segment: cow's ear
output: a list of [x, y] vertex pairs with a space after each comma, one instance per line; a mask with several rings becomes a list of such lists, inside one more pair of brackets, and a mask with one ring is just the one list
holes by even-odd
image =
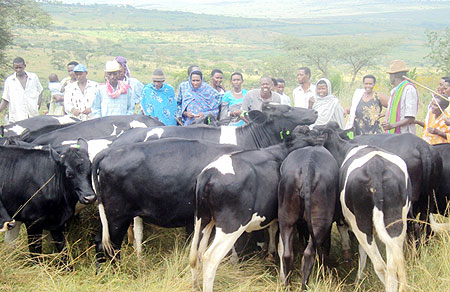
[[20, 136], [20, 140], [24, 141], [28, 141], [28, 139], [31, 135], [31, 131], [27, 128], [20, 134], [19, 138]]
[[52, 148], [50, 146], [49, 152], [50, 150], [50, 155], [54, 161], [55, 160], [57, 163], [61, 164], [62, 162], [62, 156]]
[[255, 123], [262, 124], [267, 121], [268, 117], [269, 116], [265, 113], [257, 110], [252, 110], [248, 112], [248, 117], [250, 121]]
[[354, 136], [354, 129], [352, 126], [352, 128], [344, 130], [338, 131], [339, 137], [343, 139], [344, 140], [353, 140]]
[[77, 144], [79, 145], [80, 150], [82, 150], [86, 152], [87, 154], [88, 152], [88, 143], [84, 138], [80, 138], [77, 140]]

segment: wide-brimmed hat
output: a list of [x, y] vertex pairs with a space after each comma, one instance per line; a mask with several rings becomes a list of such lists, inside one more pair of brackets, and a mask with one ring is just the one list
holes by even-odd
[[155, 69], [152, 76], [152, 80], [155, 81], [165, 81], [165, 77], [164, 72], [160, 69]]
[[409, 70], [409, 68], [407, 68], [405, 62], [402, 60], [393, 60], [390, 65], [389, 68], [390, 69], [385, 72], [391, 74], [401, 72], [408, 72]]
[[73, 72], [87, 72], [87, 71], [86, 67], [82, 64], [79, 64], [74, 67]]
[[121, 69], [121, 65], [115, 60], [111, 61], [107, 61], [106, 64], [105, 72], [113, 72], [120, 71]]

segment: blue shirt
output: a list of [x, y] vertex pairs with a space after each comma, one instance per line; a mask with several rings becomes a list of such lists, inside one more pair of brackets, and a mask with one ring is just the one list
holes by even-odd
[[132, 97], [132, 94], [129, 87], [127, 93], [121, 95], [117, 98], [111, 98], [106, 92], [106, 84], [100, 85], [93, 103], [92, 106], [92, 111], [95, 118], [107, 116], [120, 115], [130, 115], [134, 114], [135, 110], [135, 102]]
[[176, 117], [177, 111], [177, 101], [175, 97], [175, 93], [174, 89], [171, 85], [165, 84], [159, 89], [156, 89], [153, 83], [148, 83], [143, 89], [141, 97], [141, 108], [145, 115], [148, 115], [156, 118], [160, 121], [166, 125], [177, 125]]

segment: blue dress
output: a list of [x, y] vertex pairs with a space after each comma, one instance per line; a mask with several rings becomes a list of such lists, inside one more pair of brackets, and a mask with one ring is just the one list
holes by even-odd
[[145, 115], [148, 115], [157, 119], [166, 125], [177, 125], [176, 115], [177, 113], [177, 102], [175, 96], [175, 92], [173, 87], [167, 84], [163, 84], [163, 85], [160, 89], [156, 89], [153, 83], [148, 83], [150, 84], [145, 85], [142, 91], [141, 98], [141, 108]]

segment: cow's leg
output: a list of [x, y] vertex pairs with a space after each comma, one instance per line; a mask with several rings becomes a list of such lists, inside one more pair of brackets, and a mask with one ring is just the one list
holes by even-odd
[[276, 236], [278, 229], [278, 220], [274, 220], [274, 221], [270, 223], [268, 230], [269, 236], [269, 240], [268, 253], [267, 260], [271, 262], [273, 262], [275, 261], [276, 251]]
[[357, 280], [361, 280], [363, 276], [363, 272], [365, 268], [367, 259], [367, 254], [363, 248], [361, 244], [358, 245], [359, 251], [359, 263], [357, 275]]
[[311, 237], [310, 236], [308, 244], [305, 250], [303, 255], [301, 264], [302, 274], [302, 291], [306, 291], [306, 285], [308, 281], [314, 262], [316, 251]]
[[33, 256], [37, 256], [37, 255], [42, 253], [42, 231], [43, 231], [42, 227], [38, 226], [31, 224], [33, 225], [27, 225], [27, 229], [28, 239], [29, 250], [32, 255]]
[[280, 231], [278, 247], [278, 254], [280, 258], [280, 278], [282, 282], [286, 285], [288, 284], [288, 279], [293, 268], [294, 257], [293, 244], [294, 227], [293, 224], [286, 224], [283, 220], [283, 223], [280, 219]]
[[212, 292], [213, 288], [214, 280], [217, 268], [221, 261], [226, 255], [230, 250], [241, 234], [246, 230], [246, 226], [240, 228], [234, 232], [227, 234], [223, 232], [221, 228], [216, 228], [216, 234], [214, 240], [211, 245], [206, 251], [203, 257], [203, 292]]
[[140, 217], [134, 217], [133, 220], [133, 229], [134, 237], [133, 244], [134, 242], [134, 247], [136, 250], [138, 257], [141, 257], [142, 253], [143, 232], [143, 219]]
[[18, 221], [15, 222], [15, 227], [5, 232], [4, 242], [7, 244], [11, 245], [11, 246], [15, 244], [13, 242], [18, 238], [20, 231], [20, 229], [22, 222]]
[[200, 266], [200, 262], [207, 247], [210, 235], [214, 226], [214, 221], [209, 219], [201, 218], [197, 218], [194, 227], [194, 235], [192, 240], [189, 258], [193, 283], [194, 290], [200, 290], [199, 283]]
[[352, 257], [351, 246], [350, 242], [349, 230], [348, 226], [344, 223], [337, 223], [337, 227], [341, 238], [342, 252], [343, 257], [344, 261], [351, 261]]
[[62, 229], [58, 229], [56, 230], [50, 231], [50, 233], [56, 248], [58, 252], [62, 252], [63, 248], [64, 250], [66, 240], [65, 239]]

